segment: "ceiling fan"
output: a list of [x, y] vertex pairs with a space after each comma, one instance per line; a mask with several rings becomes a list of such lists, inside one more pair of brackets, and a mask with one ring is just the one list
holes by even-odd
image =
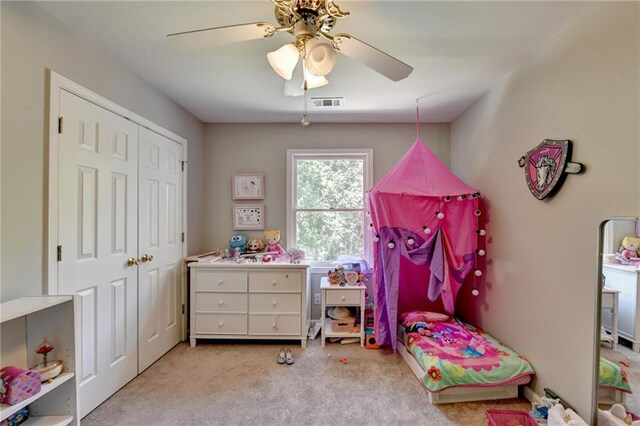
[[[413, 71], [412, 67], [364, 42], [346, 33], [329, 34], [338, 20], [349, 16], [349, 12], [342, 11], [332, 0], [272, 0], [275, 5], [275, 16], [279, 26], [264, 22], [259, 22], [202, 29], [173, 33], [166, 37], [171, 37], [200, 35], [217, 44], [225, 44], [270, 37], [279, 32], [287, 32], [293, 35], [295, 40], [268, 54], [267, 58], [274, 71], [287, 81], [284, 93], [293, 96], [303, 95], [300, 89], [304, 91], [328, 84], [326, 77], [334, 68], [336, 61], [336, 51], [354, 59], [394, 81], [403, 80]], [[286, 86], [297, 81], [298, 91]], [[297, 64], [302, 57], [302, 66]], [[302, 74], [295, 71], [302, 68]]]

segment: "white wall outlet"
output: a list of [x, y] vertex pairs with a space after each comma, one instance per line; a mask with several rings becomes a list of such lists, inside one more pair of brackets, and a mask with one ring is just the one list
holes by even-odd
[[319, 293], [314, 293], [314, 304], [318, 304], [317, 305], [321, 304], [321, 294]]

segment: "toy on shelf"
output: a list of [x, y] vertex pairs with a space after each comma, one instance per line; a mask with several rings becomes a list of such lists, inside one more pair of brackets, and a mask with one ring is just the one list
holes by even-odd
[[291, 263], [294, 264], [299, 264], [306, 256], [306, 252], [303, 250], [293, 247], [294, 248], [289, 248], [286, 253], [286, 255]]
[[37, 371], [27, 370], [13, 366], [5, 366], [0, 371], [0, 402], [5, 404], [14, 405], [23, 401], [39, 393], [41, 389], [41, 378]]
[[636, 237], [624, 237], [622, 244], [618, 253], [616, 253], [615, 257], [621, 264], [628, 265], [640, 266], [640, 259], [638, 256], [638, 250], [640, 247], [640, 238]]
[[249, 239], [247, 243], [246, 244], [246, 253], [249, 254], [253, 254], [260, 253], [265, 251], [266, 245], [265, 241], [261, 239], [257, 239], [253, 238], [255, 239]]
[[345, 270], [344, 265], [340, 264], [332, 271], [328, 271], [328, 279], [330, 284], [333, 285], [346, 286], [344, 285], [353, 286], [358, 286], [363, 285], [366, 279], [363, 273], [356, 270]]
[[36, 364], [32, 369], [40, 373], [41, 382], [50, 381], [59, 375], [62, 371], [63, 367], [63, 363], [61, 360], [57, 360], [55, 355], [54, 346], [44, 337], [42, 342], [35, 350], [37, 359]]
[[233, 235], [229, 242], [229, 248], [231, 257], [235, 257], [239, 256], [244, 253], [245, 249], [246, 249], [247, 239], [245, 235], [241, 233], [238, 233]]
[[285, 250], [280, 242], [281, 236], [280, 230], [275, 229], [264, 231], [264, 235], [267, 242], [267, 246], [266, 251], [269, 252], [275, 252], [275, 257], [279, 257], [285, 255]]

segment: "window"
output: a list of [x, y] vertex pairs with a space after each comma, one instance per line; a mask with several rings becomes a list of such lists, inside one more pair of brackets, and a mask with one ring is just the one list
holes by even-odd
[[310, 259], [325, 261], [335, 261], [340, 254], [353, 255], [369, 259], [368, 237], [365, 191], [371, 187], [372, 179], [372, 161], [373, 153], [371, 149], [357, 150], [288, 150], [287, 178], [287, 245], [305, 250]]

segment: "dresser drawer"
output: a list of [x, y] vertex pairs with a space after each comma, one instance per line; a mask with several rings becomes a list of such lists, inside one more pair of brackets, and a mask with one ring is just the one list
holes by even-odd
[[300, 314], [301, 310], [301, 294], [279, 293], [253, 293], [249, 295], [249, 313], [296, 313]]
[[249, 315], [249, 335], [301, 335], [301, 315]]
[[326, 305], [359, 305], [361, 301], [361, 294], [362, 290], [344, 290], [333, 289], [329, 290], [326, 290]]
[[301, 292], [302, 290], [301, 286], [302, 274], [296, 271], [291, 272], [249, 272], [249, 292]]
[[195, 291], [230, 292], [246, 292], [247, 288], [247, 273], [243, 271], [215, 271], [199, 270], [196, 272], [195, 285]]
[[233, 314], [217, 313], [213, 314], [205, 313], [196, 313], [195, 317], [195, 328], [196, 334], [238, 334], [247, 335], [247, 314]]
[[196, 314], [210, 312], [224, 312], [247, 313], [247, 293], [218, 293], [206, 292], [196, 294], [195, 304]]

